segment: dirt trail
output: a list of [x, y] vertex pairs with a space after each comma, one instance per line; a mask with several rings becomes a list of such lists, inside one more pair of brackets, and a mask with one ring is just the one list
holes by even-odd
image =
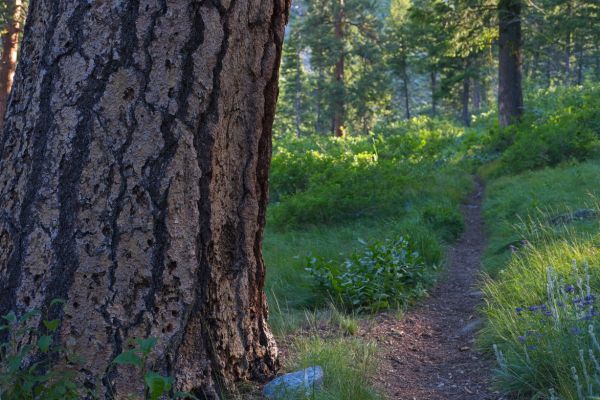
[[389, 399], [426, 400], [475, 400], [498, 399], [503, 398], [489, 389], [492, 364], [472, 350], [474, 343], [474, 335], [481, 323], [475, 309], [483, 299], [477, 288], [481, 257], [485, 244], [484, 230], [481, 212], [483, 185], [478, 181], [476, 189], [463, 207], [465, 230], [459, 241], [449, 250], [446, 275], [423, 303], [407, 312], [400, 321], [393, 315], [380, 315], [372, 326], [369, 336], [374, 337], [380, 344], [382, 351], [377, 377], [378, 383]]

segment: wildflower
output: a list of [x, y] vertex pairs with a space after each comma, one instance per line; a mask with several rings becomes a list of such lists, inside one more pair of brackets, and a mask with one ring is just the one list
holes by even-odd
[[573, 293], [575, 291], [575, 287], [573, 285], [567, 284], [565, 287], [565, 291], [568, 293]]
[[552, 316], [552, 312], [548, 310], [549, 311], [545, 311], [544, 315], [548, 316]]
[[521, 315], [521, 313], [523, 310], [523, 308], [522, 307], [518, 307], [516, 308], [515, 309], [516, 313], [519, 315]]
[[537, 346], [533, 345], [529, 345], [527, 348], [530, 350], [536, 350], [537, 348]]
[[594, 301], [595, 299], [595, 295], [591, 294], [587, 295], [586, 295], [584, 299], [587, 301]]
[[529, 306], [528, 309], [529, 311], [534, 312], [538, 310], [539, 308], [539, 306]]
[[571, 333], [575, 335], [579, 335], [583, 332], [582, 331], [580, 328], [576, 327], [572, 327], [570, 330]]
[[524, 343], [526, 341], [526, 337], [524, 336], [518, 336], [518, 340], [522, 343]]

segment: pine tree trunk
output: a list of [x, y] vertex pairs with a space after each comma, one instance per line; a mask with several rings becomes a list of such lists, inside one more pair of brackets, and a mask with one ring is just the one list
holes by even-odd
[[[154, 367], [175, 377], [177, 387], [214, 400], [237, 379], [267, 379], [278, 368], [277, 349], [267, 324], [267, 306], [263, 291], [265, 272], [261, 251], [267, 199], [267, 181], [281, 47], [289, 3], [285, 0], [244, 0], [201, 2], [195, 0], [129, 1], [33, 0], [31, 5], [18, 69], [0, 147], [0, 313], [44, 307], [54, 298], [68, 299], [61, 313], [60, 340], [85, 359], [85, 369], [92, 375], [102, 376], [110, 362], [135, 337], [158, 337]], [[113, 391], [119, 399], [138, 387], [134, 372], [123, 368], [104, 377], [102, 391]]]
[[302, 104], [301, 100], [302, 90], [302, 75], [301, 66], [302, 60], [299, 47], [295, 55], [296, 59], [295, 61], [296, 65], [295, 72], [295, 80], [296, 92], [294, 95], [294, 125], [295, 123], [296, 136], [299, 137], [302, 135], [302, 131], [301, 127], [302, 121]]
[[339, 0], [339, 8], [336, 14], [335, 24], [334, 28], [335, 32], [335, 36], [339, 43], [339, 50], [340, 52], [334, 70], [334, 79], [336, 87], [333, 102], [333, 110], [332, 131], [335, 136], [339, 137], [343, 136], [343, 131], [345, 108], [344, 89], [345, 81], [345, 53], [343, 44], [345, 35], [344, 22], [345, 17], [344, 12], [344, 0]]
[[431, 97], [431, 114], [434, 118], [437, 114], [437, 74], [435, 70], [434, 70], [430, 72]]
[[462, 101], [462, 121], [465, 126], [470, 126], [471, 118], [469, 109], [470, 89], [470, 79], [466, 76], [463, 80]]
[[473, 108], [476, 112], [481, 110], [482, 96], [482, 87], [481, 82], [479, 77], [476, 77], [472, 79], [473, 91], [472, 102], [473, 100]]
[[571, 82], [571, 33], [567, 32], [566, 36], [565, 53], [565, 60], [564, 81], [564, 85], [569, 86]]
[[402, 88], [404, 99], [405, 113], [405, 117], [407, 120], [411, 118], [410, 105], [409, 81], [408, 72], [408, 67], [406, 57], [406, 53], [405, 46], [403, 40], [402, 49], [403, 54], [401, 61], [401, 68], [402, 80], [403, 84]]
[[2, 49], [0, 55], [0, 132], [2, 132], [4, 119], [8, 103], [9, 94], [10, 94], [17, 65], [17, 59], [19, 44], [19, 38], [21, 30], [21, 24], [23, 9], [22, 0], [6, 0], [7, 13], [10, 17], [5, 28], [6, 32], [2, 36]]
[[522, 46], [521, 27], [521, 0], [500, 0], [498, 5], [499, 19], [499, 75], [498, 98], [499, 122], [502, 127], [507, 126], [517, 121], [521, 118], [523, 111], [522, 78], [522, 61], [521, 50]]

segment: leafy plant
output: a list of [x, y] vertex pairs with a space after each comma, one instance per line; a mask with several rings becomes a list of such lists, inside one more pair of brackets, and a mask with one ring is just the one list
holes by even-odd
[[426, 268], [422, 258], [405, 236], [368, 245], [363, 252], [354, 252], [341, 266], [318, 258], [309, 259], [309, 267], [305, 269], [315, 278], [319, 287], [330, 295], [335, 301], [339, 301], [344, 307], [361, 311], [375, 311], [400, 305], [424, 294], [426, 286], [432, 281], [432, 272], [435, 268]]
[[[100, 399], [97, 392], [83, 385], [83, 381], [90, 378], [82, 376], [80, 371], [81, 359], [72, 351], [56, 341], [57, 331], [60, 325], [60, 319], [46, 319], [47, 314], [34, 309], [19, 317], [13, 312], [3, 315], [0, 327], [0, 385], [0, 400], [57, 400]], [[156, 338], [138, 339], [133, 340], [133, 348], [122, 353], [113, 360], [112, 365], [131, 365], [139, 370], [145, 389], [142, 398], [150, 400], [156, 400], [164, 398], [178, 398], [197, 399], [191, 393], [172, 392], [173, 378], [162, 375], [150, 369], [148, 360], [157, 341]], [[65, 301], [56, 299], [51, 302], [49, 308], [62, 306]]]
[[[57, 344], [54, 339], [60, 322], [56, 319], [50, 320], [42, 317], [42, 313], [38, 310], [32, 310], [18, 317], [13, 311], [1, 317], [4, 323], [0, 327], [0, 333], [4, 339], [0, 343], [0, 399], [14, 400], [42, 399], [47, 400], [78, 399], [91, 394], [89, 390], [75, 383], [77, 375], [77, 358], [66, 348]], [[58, 307], [65, 303], [61, 300], [53, 300], [49, 307]], [[40, 316], [42, 324], [38, 326]]]

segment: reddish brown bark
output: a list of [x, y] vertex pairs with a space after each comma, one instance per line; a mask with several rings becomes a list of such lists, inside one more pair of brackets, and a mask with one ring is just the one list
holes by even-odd
[[0, 57], [0, 132], [2, 132], [4, 119], [6, 111], [9, 96], [12, 86], [17, 64], [17, 56], [19, 45], [19, 37], [21, 30], [21, 24], [23, 8], [21, 0], [6, 0], [7, 4], [9, 18], [6, 27], [5, 32], [2, 36], [2, 51]]
[[345, 111], [344, 87], [345, 83], [345, 56], [344, 45], [343, 45], [345, 37], [345, 21], [344, 0], [339, 0], [339, 7], [335, 21], [335, 36], [338, 41], [340, 53], [335, 66], [334, 74], [334, 78], [336, 85], [336, 92], [333, 101], [333, 113], [332, 130], [334, 135], [338, 137], [343, 136], [344, 128], [343, 130]]

